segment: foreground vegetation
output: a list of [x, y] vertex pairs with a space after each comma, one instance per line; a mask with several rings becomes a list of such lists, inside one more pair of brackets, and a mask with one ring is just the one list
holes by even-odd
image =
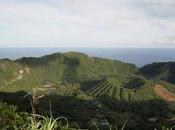
[[[77, 128], [71, 128], [70, 129], [68, 120], [64, 117], [59, 117], [55, 119], [52, 117], [45, 117], [40, 115], [34, 114], [30, 114], [22, 112], [18, 112], [16, 107], [12, 105], [8, 105], [5, 103], [0, 103], [0, 120], [1, 124], [0, 125], [0, 129], [5, 130], [80, 130], [81, 128], [75, 123]], [[92, 120], [92, 125], [89, 129], [99, 130], [104, 129], [112, 130], [110, 129], [117, 130], [124, 130], [127, 122], [126, 120], [122, 127], [123, 128], [117, 128], [117, 123], [115, 126], [111, 126], [106, 119], [107, 125], [101, 128]], [[163, 130], [173, 130], [172, 128], [170, 129], [167, 128], [163, 126], [162, 129]], [[155, 128], [155, 130], [159, 130], [157, 129]]]
[[[39, 115], [35, 114], [31, 114], [31, 115], [25, 112], [18, 112], [16, 107], [12, 105], [8, 105], [5, 103], [0, 103], [0, 123], [1, 121], [0, 128], [2, 130], [78, 130], [78, 129], [80, 130], [79, 126], [75, 123], [77, 128], [71, 128], [70, 129], [68, 120], [64, 117], [59, 117], [55, 119], [51, 116], [50, 117], [46, 117]], [[99, 128], [97, 124], [93, 121], [93, 123], [90, 129], [94, 129], [98, 130]], [[112, 129], [112, 128], [109, 123], [108, 125], [108, 129]], [[122, 128], [120, 130], [124, 130], [125, 124], [124, 124]], [[117, 126], [113, 128], [117, 130], [118, 130]]]
[[[169, 107], [168, 109], [167, 104], [160, 100], [154, 100], [137, 102], [117, 100], [114, 98], [102, 98], [102, 97], [95, 99], [78, 99], [72, 96], [70, 97], [63, 97], [56, 95], [49, 95], [44, 98], [40, 100], [38, 104], [34, 106], [37, 110], [35, 112], [46, 117], [52, 117], [56, 119], [61, 116], [66, 118], [69, 122], [69, 127], [76, 129], [80, 128], [85, 129], [92, 129], [97, 126], [101, 129], [108, 128], [108, 122], [110, 125], [110, 127], [115, 128], [117, 123], [117, 128], [122, 128], [122, 127], [126, 120], [127, 122], [125, 126], [125, 130], [133, 130], [140, 129], [145, 130], [157, 128], [160, 129], [160, 127], [164, 125], [168, 127], [172, 127], [174, 123], [169, 120], [165, 120], [170, 112]], [[38, 119], [33, 123], [41, 123], [46, 120], [51, 120], [48, 118], [39, 117], [35, 118], [29, 114], [33, 113], [32, 108], [30, 102], [31, 102], [30, 97], [22, 98], [27, 94], [24, 92], [19, 92], [17, 93], [1, 93], [3, 96], [4, 102], [7, 102], [11, 104], [15, 104], [18, 106], [17, 113], [16, 112], [16, 108], [12, 105], [9, 108], [8, 104], [1, 108], [2, 113], [1, 116], [1, 121], [3, 120], [5, 126], [11, 124], [12, 127], [15, 121], [16, 127], [26, 126], [26, 124], [30, 125], [31, 121], [33, 121], [28, 119]], [[93, 125], [95, 121], [96, 126]], [[40, 122], [40, 118], [42, 121]], [[0, 105], [3, 106], [3, 104]]]

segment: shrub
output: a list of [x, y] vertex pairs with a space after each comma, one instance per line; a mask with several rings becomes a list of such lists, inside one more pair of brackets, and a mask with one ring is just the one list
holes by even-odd
[[7, 129], [13, 129], [14, 125], [17, 127], [23, 126], [27, 121], [28, 115], [27, 113], [17, 112], [17, 107], [16, 107], [12, 105], [8, 105], [5, 103], [0, 102], [0, 129], [6, 130]]

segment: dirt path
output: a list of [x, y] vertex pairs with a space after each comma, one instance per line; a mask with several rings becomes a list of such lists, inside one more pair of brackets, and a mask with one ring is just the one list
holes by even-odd
[[[4, 81], [4, 85], [0, 86], [0, 87], [4, 87], [13, 83], [14, 82], [16, 82], [23, 79], [24, 77], [24, 70], [18, 70], [20, 71], [16, 73], [14, 78], [13, 78], [9, 81], [5, 81], [7, 80], [3, 79]], [[30, 69], [29, 71], [30, 68], [26, 68], [29, 70], [26, 70], [26, 73], [29, 74], [30, 72], [29, 73]], [[0, 63], [0, 68], [1, 70], [1, 66], [2, 66]], [[27, 71], [28, 71], [28, 72], [27, 73]]]
[[159, 85], [156, 85], [154, 89], [157, 94], [162, 98], [168, 102], [175, 102], [175, 94], [173, 94], [173, 93], [169, 91], [161, 85], [157, 84]]

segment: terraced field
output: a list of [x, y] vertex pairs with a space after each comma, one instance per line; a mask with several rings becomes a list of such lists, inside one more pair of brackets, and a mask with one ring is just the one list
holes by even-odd
[[125, 88], [118, 85], [115, 85], [111, 83], [104, 79], [103, 80], [93, 81], [89, 81], [84, 83], [83, 86], [83, 90], [89, 95], [95, 97], [99, 97], [103, 96], [112, 97], [120, 99], [130, 100], [131, 98], [131, 93], [133, 93], [133, 90], [130, 90]]

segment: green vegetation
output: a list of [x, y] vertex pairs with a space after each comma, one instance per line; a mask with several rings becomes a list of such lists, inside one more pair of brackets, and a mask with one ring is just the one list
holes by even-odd
[[164, 80], [171, 83], [175, 83], [175, 74], [174, 76], [175, 70], [175, 62], [168, 62], [158, 63], [156, 62], [152, 64], [146, 65], [140, 69], [140, 73], [144, 75], [145, 77], [158, 80]]
[[[35, 114], [31, 114], [24, 112], [18, 112], [16, 107], [12, 105], [8, 105], [5, 103], [1, 103], [0, 101], [0, 119], [1, 123], [0, 125], [0, 129], [5, 130], [80, 130], [79, 126], [74, 122], [76, 126], [76, 128], [71, 128], [70, 129], [68, 120], [64, 117], [59, 117], [55, 119], [51, 116], [52, 117], [46, 117], [39, 115]], [[124, 128], [126, 124], [127, 120], [120, 129], [116, 126], [112, 126], [109, 124], [107, 125], [108, 129], [112, 129], [113, 128], [117, 130], [124, 130]], [[96, 129], [97, 130], [100, 128], [98, 124], [96, 124], [96, 122], [92, 120], [91, 125], [92, 129]], [[106, 122], [108, 123], [107, 119]]]
[[62, 117], [55, 119], [52, 117], [46, 117], [38, 115], [29, 115], [28, 113], [24, 112], [17, 112], [17, 108], [16, 107], [11, 105], [7, 105], [6, 103], [0, 103], [0, 123], [1, 121], [0, 128], [2, 130], [76, 130], [72, 128], [69, 128], [69, 124], [66, 118]]
[[16, 127], [23, 126], [27, 123], [28, 114], [23, 112], [19, 112], [15, 111], [18, 109], [14, 106], [12, 105], [8, 105], [5, 103], [1, 103], [0, 101], [0, 129], [2, 130], [4, 130], [8, 129], [6, 130], [13, 129], [15, 125]]
[[[78, 127], [85, 129], [113, 129], [122, 128], [124, 123], [127, 121], [125, 125], [125, 130], [146, 130], [155, 128], [159, 129], [163, 126], [171, 128], [175, 121], [169, 119], [175, 115], [175, 107], [170, 107], [168, 103], [162, 100], [156, 93], [154, 89], [156, 84], [161, 84], [168, 90], [175, 93], [174, 75], [175, 69], [175, 63], [171, 62], [165, 63], [154, 63], [139, 69], [135, 65], [121, 62], [116, 60], [110, 60], [101, 58], [91, 57], [81, 53], [71, 52], [66, 53], [57, 53], [37, 58], [32, 57], [28, 58], [22, 58], [14, 61], [6, 59], [0, 61], [0, 101], [10, 104], [10, 106], [6, 104], [1, 105], [1, 119], [9, 119], [7, 120], [3, 120], [3, 127], [14, 127], [14, 122], [17, 128], [28, 124], [25, 129], [44, 129], [50, 126], [61, 129], [79, 129]], [[69, 121], [69, 125], [61, 125], [56, 121], [58, 117], [65, 117], [65, 119]], [[29, 114], [36, 113], [43, 116], [41, 116], [34, 118]], [[13, 105], [17, 106], [17, 110]]]

